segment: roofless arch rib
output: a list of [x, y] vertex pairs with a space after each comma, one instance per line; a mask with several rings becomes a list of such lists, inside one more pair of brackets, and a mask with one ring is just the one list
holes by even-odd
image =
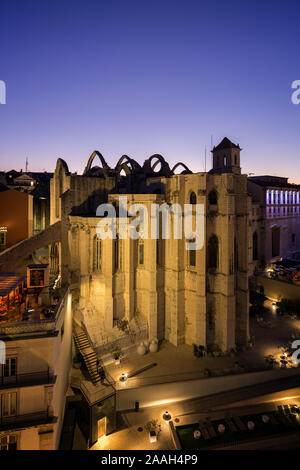
[[[143, 166], [143, 170], [147, 176], [165, 176], [167, 177], [172, 175], [172, 172], [169, 166], [169, 165], [163, 157], [159, 154], [154, 154], [146, 160], [145, 161]], [[159, 171], [155, 171], [155, 167], [156, 168], [159, 163], [161, 167]], [[153, 160], [157, 160], [154, 163], [153, 162], [152, 164]]]
[[101, 153], [98, 151], [94, 151], [89, 158], [88, 162], [83, 173], [83, 175], [86, 175], [91, 169], [92, 164], [96, 156], [98, 156], [99, 159], [102, 165], [102, 166], [104, 173], [108, 170], [110, 169]]
[[180, 162], [178, 162], [178, 164], [177, 162], [173, 168], [172, 167], [172, 172], [175, 174], [176, 169], [181, 166], [182, 167], [185, 169], [178, 174], [188, 174], [186, 173], [192, 174], [192, 172], [184, 163]]
[[115, 168], [116, 171], [119, 175], [123, 169], [127, 175], [131, 174], [134, 172], [140, 172], [141, 170], [141, 166], [135, 160], [131, 158], [126, 155], [123, 155], [119, 160]]
[[[147, 177], [156, 176], [162, 176], [169, 177], [175, 174], [175, 171], [180, 167], [182, 167], [182, 171], [176, 174], [190, 174], [194, 173], [182, 162], [179, 162], [171, 169], [168, 163], [161, 154], [154, 154], [144, 161], [143, 167], [135, 160], [126, 155], [122, 155], [113, 169], [106, 162], [103, 156], [99, 151], [95, 150], [89, 158], [86, 166], [83, 175], [88, 175], [97, 176], [96, 170], [103, 172], [99, 176], [107, 176], [120, 175], [121, 172], [127, 176], [135, 174], [143, 174]], [[97, 156], [99, 158], [101, 165], [101, 169], [98, 167], [92, 167], [94, 160]]]

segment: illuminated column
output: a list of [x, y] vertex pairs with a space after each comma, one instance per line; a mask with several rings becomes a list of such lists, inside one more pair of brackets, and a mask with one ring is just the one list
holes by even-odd
[[[123, 248], [123, 255], [124, 285], [125, 283], [124, 290], [125, 316], [125, 317], [129, 322], [134, 316], [135, 295], [134, 288], [134, 280], [135, 272], [134, 265], [135, 267], [134, 246], [134, 241], [128, 236], [122, 240]], [[126, 223], [127, 229], [129, 224], [129, 219], [126, 219]]]
[[80, 302], [82, 305], [84, 307], [89, 299], [89, 230], [84, 224], [80, 224], [78, 233], [79, 239], [80, 273]]
[[156, 257], [156, 239], [149, 238], [147, 241], [146, 239], [144, 244], [145, 256], [145, 260], [148, 265], [149, 279], [149, 283], [148, 287], [149, 291], [149, 301], [148, 314], [149, 336], [150, 339], [158, 338], [158, 318], [157, 303], [158, 299], [157, 292], [157, 280]]
[[114, 239], [108, 238], [103, 241], [103, 264], [105, 283], [105, 295], [104, 316], [105, 328], [109, 329], [113, 327], [113, 320], [114, 316], [113, 307], [113, 287], [114, 265]]

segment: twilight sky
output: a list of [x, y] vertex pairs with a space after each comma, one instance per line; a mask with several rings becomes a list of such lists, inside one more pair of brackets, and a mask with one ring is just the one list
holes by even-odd
[[[300, 78], [300, 1], [253, 1], [131, 0], [63, 0], [11, 1], [0, 4], [0, 79], [7, 83], [7, 105], [0, 105], [0, 170], [24, 169], [27, 156], [29, 160], [29, 170], [46, 170], [53, 171], [58, 157], [65, 158], [71, 171], [82, 171], [90, 154], [96, 149], [102, 153], [109, 164], [115, 165], [121, 154], [127, 154], [140, 162], [154, 153], [161, 153], [172, 165], [180, 160], [196, 171], [204, 171], [204, 147], [210, 148], [211, 134], [216, 145], [225, 135], [243, 148], [241, 158], [243, 173], [285, 175], [300, 184], [300, 106], [291, 103], [291, 83]], [[211, 168], [211, 159], [208, 155], [207, 169]]]

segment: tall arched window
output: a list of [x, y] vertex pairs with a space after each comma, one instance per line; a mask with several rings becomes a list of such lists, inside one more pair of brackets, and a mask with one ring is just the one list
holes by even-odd
[[253, 260], [257, 260], [258, 258], [258, 238], [256, 230], [253, 234]]
[[213, 190], [209, 192], [208, 197], [208, 201], [210, 205], [217, 205], [218, 201], [217, 191]]
[[190, 204], [195, 205], [197, 202], [197, 198], [195, 193], [193, 191], [190, 195]]
[[189, 250], [189, 266], [195, 267], [196, 265], [196, 250]]
[[94, 272], [101, 272], [102, 270], [102, 240], [97, 237], [97, 234], [94, 238], [93, 261], [93, 268]]
[[219, 248], [219, 244], [218, 239], [216, 235], [212, 235], [209, 239], [208, 241], [207, 256], [207, 267], [210, 269], [215, 269], [218, 267], [218, 263], [219, 253], [218, 254]]

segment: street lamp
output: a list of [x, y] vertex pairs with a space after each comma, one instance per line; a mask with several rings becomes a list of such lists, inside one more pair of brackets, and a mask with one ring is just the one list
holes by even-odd
[[163, 413], [163, 418], [165, 421], [169, 421], [171, 418], [171, 416], [168, 411], [165, 411], [164, 415]]

